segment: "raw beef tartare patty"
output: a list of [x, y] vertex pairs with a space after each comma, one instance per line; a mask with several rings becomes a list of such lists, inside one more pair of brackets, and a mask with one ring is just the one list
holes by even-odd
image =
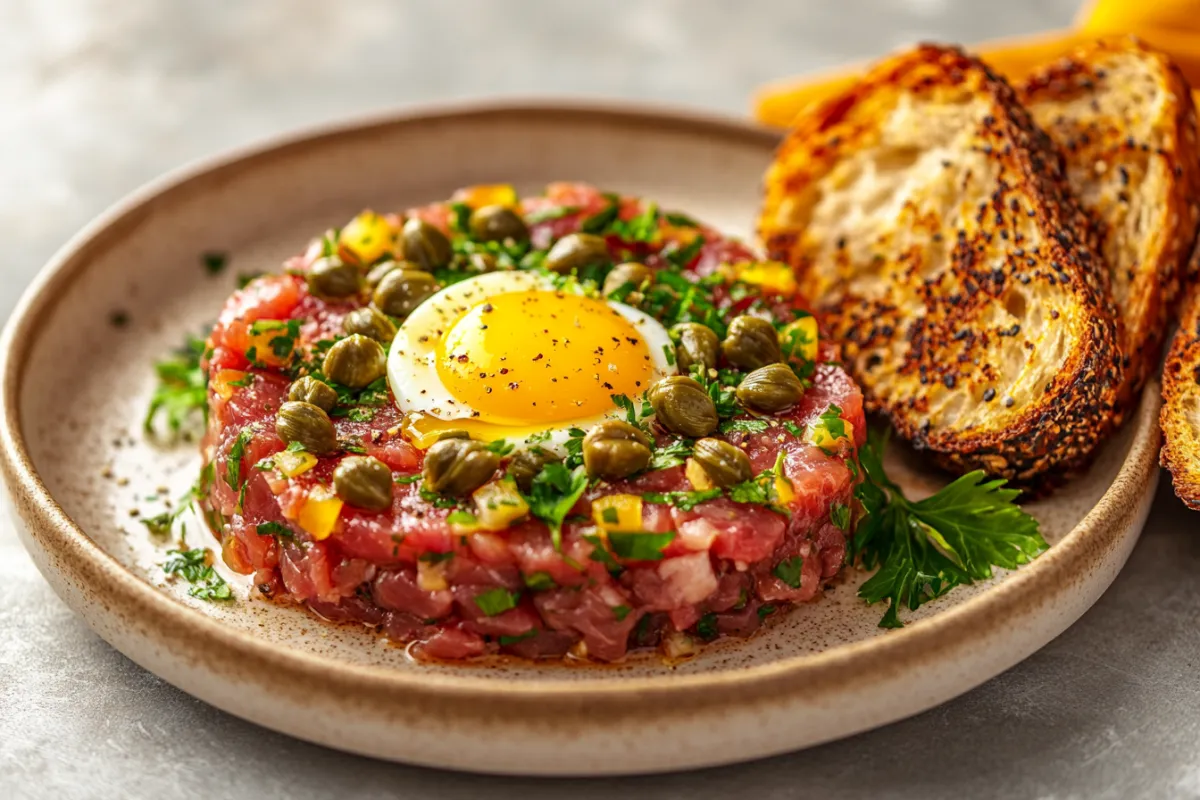
[[622, 659], [630, 649], [657, 647], [676, 658], [721, 635], [746, 636], [788, 604], [812, 600], [843, 565], [857, 475], [856, 450], [865, 436], [861, 393], [820, 338], [787, 266], [761, 261], [751, 248], [683, 215], [661, 211], [655, 204], [577, 184], [552, 184], [542, 195], [519, 198], [508, 185], [469, 187], [448, 201], [394, 215], [366, 212], [318, 239], [277, 274], [258, 277], [228, 299], [207, 341], [208, 413], [202, 503], [230, 568], [253, 577], [257, 593], [276, 601], [299, 603], [327, 620], [370, 625], [420, 658], [457, 659], [499, 653], [535, 658]]

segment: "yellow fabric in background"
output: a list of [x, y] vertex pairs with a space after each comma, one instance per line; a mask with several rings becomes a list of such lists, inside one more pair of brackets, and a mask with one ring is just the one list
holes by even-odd
[[[1075, 46], [1103, 36], [1134, 34], [1150, 45], [1171, 55], [1193, 86], [1200, 86], [1200, 0], [1097, 0], [1085, 4], [1077, 16], [1073, 28], [1023, 37], [990, 41], [968, 47], [1009, 79], [1019, 79], [1038, 67], [1068, 53]], [[823, 73], [781, 80], [760, 88], [753, 97], [753, 113], [758, 120], [768, 125], [786, 127], [805, 106], [842, 91], [853, 83], [865, 68], [863, 63]]]

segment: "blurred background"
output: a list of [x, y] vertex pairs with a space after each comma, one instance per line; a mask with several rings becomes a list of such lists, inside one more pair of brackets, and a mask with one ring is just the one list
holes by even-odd
[[[547, 0], [0, 0], [0, 319], [7, 318], [25, 284], [57, 248], [96, 214], [144, 182], [189, 161], [301, 126], [421, 103], [483, 97], [545, 95], [619, 98], [747, 115], [751, 90], [766, 81], [869, 57], [920, 39], [965, 42], [1063, 27], [1075, 13], [1079, 0], [610, 0], [603, 2]], [[661, 796], [686, 798], [895, 797], [1200, 797], [1200, 692], [1195, 675], [1200, 642], [1194, 522], [1163, 486], [1142, 542], [1118, 582], [1083, 620], [1029, 661], [946, 706], [865, 736], [764, 762], [684, 775], [586, 782], [498, 780], [372, 762], [290, 740], [211, 709], [141, 670], [92, 634], [51, 592], [18, 544], [7, 518], [0, 519], [0, 798], [164, 797], [562, 797]]]

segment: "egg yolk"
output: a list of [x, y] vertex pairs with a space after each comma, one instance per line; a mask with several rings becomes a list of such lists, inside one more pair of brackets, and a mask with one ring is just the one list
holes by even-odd
[[445, 333], [436, 347], [437, 369], [444, 386], [458, 402], [472, 409], [477, 420], [509, 424], [561, 422], [605, 413], [615, 407], [611, 395], [639, 396], [647, 387], [654, 367], [648, 345], [632, 322], [603, 300], [553, 291], [524, 291], [494, 295], [463, 313]]

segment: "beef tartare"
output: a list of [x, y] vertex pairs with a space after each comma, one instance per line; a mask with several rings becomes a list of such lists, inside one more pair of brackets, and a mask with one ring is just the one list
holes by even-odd
[[843, 565], [857, 476], [856, 449], [865, 435], [861, 396], [797, 295], [791, 270], [683, 215], [663, 212], [653, 203], [573, 184], [553, 184], [541, 195], [521, 198], [508, 186], [471, 186], [448, 201], [390, 216], [365, 211], [339, 230], [329, 231], [277, 273], [256, 278], [228, 300], [206, 343], [209, 412], [201, 502], [230, 568], [253, 577], [258, 594], [303, 605], [328, 621], [366, 623], [421, 658], [460, 659], [497, 652], [532, 658], [622, 659], [630, 649], [657, 647], [676, 657], [722, 635], [745, 636], [786, 605], [812, 600]]

